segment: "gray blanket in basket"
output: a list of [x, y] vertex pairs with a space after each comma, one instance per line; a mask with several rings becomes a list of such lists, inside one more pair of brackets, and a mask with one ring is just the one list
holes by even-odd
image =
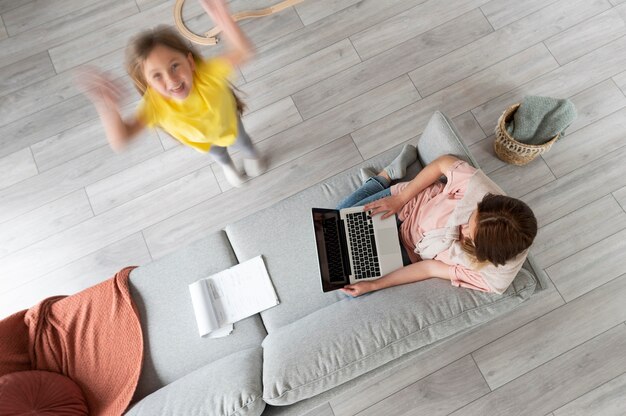
[[526, 96], [515, 113], [513, 118], [507, 126], [507, 132], [518, 141], [523, 143], [535, 145], [540, 145], [547, 142], [559, 133], [564, 136], [564, 131], [573, 121], [577, 115], [574, 104], [568, 99], [557, 99], [548, 97], [534, 96]]

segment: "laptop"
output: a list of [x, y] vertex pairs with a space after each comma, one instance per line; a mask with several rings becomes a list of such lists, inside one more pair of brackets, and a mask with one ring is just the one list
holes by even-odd
[[341, 288], [348, 284], [376, 279], [403, 266], [400, 244], [395, 215], [382, 220], [382, 215], [376, 215], [372, 217], [360, 206], [340, 210], [316, 208], [312, 209], [313, 220], [322, 286], [322, 291], [327, 292]]

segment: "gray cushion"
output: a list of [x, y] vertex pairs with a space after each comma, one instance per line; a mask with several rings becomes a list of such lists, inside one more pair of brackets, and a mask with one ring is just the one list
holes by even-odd
[[246, 319], [235, 324], [233, 332], [228, 337], [213, 339], [199, 337], [188, 288], [190, 283], [236, 264], [236, 259], [223, 231], [210, 235], [195, 243], [175, 253], [132, 271], [130, 277], [131, 293], [140, 313], [144, 342], [144, 360], [138, 386], [135, 395], [135, 400], [143, 397], [196, 369], [237, 351], [259, 346], [266, 333], [258, 315]]
[[471, 154], [466, 146], [461, 139], [461, 136], [454, 125], [443, 113], [436, 111], [430, 119], [420, 138], [417, 143], [418, 154], [421, 162], [424, 166], [436, 159], [438, 157], [447, 154], [453, 155], [468, 162], [475, 167], [479, 168], [478, 164]]
[[[311, 207], [334, 208], [339, 201], [357, 188], [362, 183], [358, 173], [359, 169], [355, 167], [332, 178], [319, 185], [308, 189], [275, 205], [227, 226], [226, 232], [238, 259], [244, 261], [262, 253], [281, 304], [260, 313], [268, 332], [295, 321], [317, 310], [340, 300], [342, 296], [338, 291], [322, 293], [314, 238], [311, 211]], [[366, 165], [381, 170], [400, 152], [399, 146], [367, 162]], [[416, 163], [409, 174], [413, 175], [420, 167]]]
[[170, 384], [145, 398], [130, 409], [126, 414], [136, 416], [145, 415], [182, 416], [204, 415], [221, 416], [257, 416], [261, 414], [265, 406], [261, 396], [262, 388], [261, 370], [262, 348], [252, 348], [232, 354], [201, 368]]
[[287, 405], [314, 396], [368, 372], [410, 352], [493, 318], [512, 309], [528, 298], [534, 291], [536, 283], [535, 278], [523, 269], [503, 295], [492, 294], [452, 287], [448, 281], [436, 279], [391, 288], [356, 298], [346, 297], [295, 322], [270, 333], [263, 342], [264, 356], [263, 372], [264, 400], [270, 405]]

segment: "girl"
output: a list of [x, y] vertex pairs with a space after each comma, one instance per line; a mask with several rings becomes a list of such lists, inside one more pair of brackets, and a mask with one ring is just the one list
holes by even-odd
[[[339, 208], [364, 205], [364, 210], [371, 210], [371, 215], [383, 213], [383, 219], [397, 212], [405, 266], [376, 280], [347, 285], [341, 290], [345, 293], [354, 296], [388, 287], [414, 282], [434, 277], [450, 280], [452, 285], [501, 294], [505, 291], [520, 269], [537, 232], [537, 222], [531, 209], [522, 201], [502, 195], [502, 191], [481, 171], [474, 168], [464, 161], [448, 155], [440, 157], [428, 165], [411, 182], [399, 183], [390, 188], [390, 181], [402, 178], [408, 165], [416, 160], [417, 152], [413, 146], [405, 146], [400, 156], [375, 176], [369, 170], [362, 170], [362, 175], [369, 177], [362, 187], [339, 204]], [[438, 180], [444, 174], [448, 180], [445, 184]]]
[[126, 68], [142, 98], [140, 105], [134, 117], [127, 120], [122, 120], [118, 101], [120, 97], [119, 89], [103, 74], [93, 71], [85, 73], [80, 80], [85, 93], [95, 105], [105, 129], [110, 146], [116, 151], [121, 149], [144, 128], [158, 126], [183, 143], [201, 152], [208, 152], [222, 167], [228, 181], [234, 186], [240, 186], [245, 178], [236, 168], [226, 148], [231, 146], [241, 151], [244, 157], [244, 169], [249, 176], [257, 176], [265, 170], [267, 164], [252, 144], [240, 120], [241, 105], [233, 93], [228, 78], [234, 67], [248, 60], [252, 54], [252, 46], [230, 16], [224, 0], [199, 0], [207, 13], [222, 30], [231, 45], [231, 51], [218, 58], [203, 60], [196, 50], [170, 27], [162, 26], [141, 33], [130, 42], [126, 51]]

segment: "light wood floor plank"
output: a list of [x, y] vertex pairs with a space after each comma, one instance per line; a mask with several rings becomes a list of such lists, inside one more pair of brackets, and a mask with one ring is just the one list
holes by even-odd
[[384, 2], [369, 0], [363, 0], [358, 3], [344, 9], [288, 35], [274, 41], [261, 46], [257, 49], [257, 56], [255, 60], [241, 70], [246, 80], [251, 81], [344, 39], [392, 16], [426, 0], [388, 0]]
[[429, 0], [390, 18], [350, 37], [359, 55], [366, 60], [427, 31], [439, 25], [449, 21], [475, 9], [486, 2], [485, 0], [460, 0], [455, 2], [454, 6], [434, 0]]
[[546, 271], [555, 284], [566, 301], [570, 301], [619, 276], [626, 270], [626, 258], [623, 254], [626, 247], [626, 229], [621, 229], [616, 225], [614, 234], [549, 267]]
[[613, 195], [617, 201], [626, 212], [626, 186], [618, 190], [613, 193]]
[[495, 139], [495, 135], [492, 134], [486, 138], [477, 142], [469, 147], [472, 154], [476, 159], [481, 168], [485, 173], [489, 174], [507, 165], [505, 161], [500, 160], [495, 153], [493, 146]]
[[591, 415], [614, 416], [620, 416], [624, 414], [625, 405], [624, 404], [624, 392], [626, 392], [626, 372], [612, 380], [598, 387], [564, 406], [554, 411], [554, 416], [586, 416]]
[[553, 286], [535, 295], [514, 310], [467, 333], [453, 336], [436, 344], [420, 355], [409, 361], [400, 368], [396, 368], [359, 387], [357, 391], [347, 392], [331, 400], [331, 404], [336, 416], [351, 416], [379, 401], [450, 364], [477, 349], [498, 338], [564, 304], [563, 300]]
[[[490, 173], [489, 177], [493, 180], [510, 196], [518, 198], [551, 182], [556, 179], [553, 173], [543, 159], [539, 157], [528, 164], [524, 166], [517, 166], [508, 164]], [[519, 179], [524, 177], [524, 181]]]
[[[47, 52], [41, 52], [16, 63], [0, 68], [0, 97], [5, 96], [24, 87], [55, 75], [50, 59]], [[2, 97], [3, 103], [6, 99]]]
[[103, 128], [99, 119], [94, 119], [64, 131], [51, 137], [31, 145], [31, 147], [35, 161], [40, 172], [44, 172], [81, 156], [101, 147], [109, 146]]
[[623, 157], [626, 157], [626, 146], [617, 150], [578, 168], [578, 169], [542, 187], [521, 197], [533, 210], [541, 227], [554, 221], [626, 185], [626, 175], [624, 174], [626, 167], [623, 162]]
[[[139, 8], [142, 12], [156, 6], [160, 5], [168, 1], [169, 0], [135, 0], [136, 3]], [[186, 16], [185, 11], [188, 6], [187, 2], [185, 2], [185, 4], [183, 8], [183, 18]]]
[[573, 171], [578, 167], [623, 147], [626, 143], [620, 129], [626, 122], [626, 107], [586, 127], [566, 136], [554, 144], [550, 152], [544, 153], [543, 158], [557, 177], [561, 177]]
[[[23, 85], [17, 90], [3, 97], [0, 101], [0, 125], [5, 125], [67, 100], [80, 94], [79, 90], [75, 85], [74, 74], [70, 71], [55, 75], [54, 70], [50, 67], [53, 75], [39, 81]], [[135, 94], [132, 85], [123, 68], [124, 56], [124, 51], [120, 49], [104, 56], [96, 59], [88, 64], [105, 72], [125, 89], [131, 95]], [[41, 53], [48, 59], [48, 52]]]
[[154, 26], [159, 22], [171, 22], [173, 12], [170, 4], [163, 4], [143, 12], [130, 15], [126, 17], [109, 20], [110, 24], [90, 31], [82, 36], [74, 38], [62, 44], [50, 48], [49, 53], [55, 68], [57, 72], [62, 72], [90, 61], [100, 56], [125, 47], [129, 39], [140, 31]]
[[23, 180], [34, 176], [38, 174], [38, 171], [30, 149], [27, 148], [22, 150], [1, 158], [0, 159], [0, 190], [13, 185]]
[[[46, 24], [0, 41], [0, 60], [2, 66], [17, 62], [30, 56], [61, 44], [72, 38], [96, 32], [100, 28], [104, 27], [110, 23], [138, 13], [137, 5], [132, 1], [122, 0], [112, 0], [105, 2], [99, 2], [79, 9], [73, 13], [65, 15]], [[74, 49], [71, 53], [76, 56], [81, 56], [85, 50], [81, 49]]]
[[[0, 156], [12, 153], [83, 123], [97, 118], [97, 113], [87, 98], [82, 96], [76, 96], [43, 110], [12, 122], [2, 127], [3, 133], [0, 137]], [[58, 116], [63, 113], [63, 117]]]
[[468, 111], [456, 117], [454, 117], [452, 121], [461, 134], [461, 138], [466, 145], [469, 146], [487, 137], [480, 127], [472, 113]]
[[183, 146], [179, 146], [124, 170], [86, 186], [86, 191], [94, 211], [97, 215], [119, 206], [177, 180], [209, 165], [212, 160], [208, 154], [204, 154]]
[[414, 81], [419, 92], [424, 96], [430, 95], [533, 45], [544, 40], [568, 27], [585, 20], [609, 8], [610, 4], [605, 0], [560, 0], [527, 16], [468, 45], [411, 72], [410, 76]]
[[626, 94], [626, 71], [623, 71], [613, 77], [612, 78], [612, 79], [621, 91]]
[[[42, 276], [49, 271], [63, 266], [132, 234], [136, 233], [173, 215], [221, 193], [209, 166], [167, 184], [151, 192], [83, 222], [75, 226], [0, 259], [0, 276], [12, 276], [19, 272], [24, 283]], [[13, 289], [20, 284], [3, 278], [0, 282], [0, 293]], [[35, 257], [38, 261], [31, 264], [28, 270], [21, 270], [26, 261]], [[139, 213], [142, 215], [129, 215], [132, 213]]]
[[332, 409], [328, 403], [325, 404], [314, 409], [302, 416], [334, 416]]
[[563, 65], [588, 53], [601, 46], [626, 34], [626, 26], [624, 21], [616, 9], [611, 9], [590, 19], [584, 21], [546, 40], [545, 43], [560, 64]]
[[450, 415], [452, 416], [481, 416], [489, 414], [504, 415], [514, 414], [519, 416], [545, 414], [626, 371], [626, 355], [622, 353], [626, 347], [626, 328], [623, 324], [617, 326], [558, 357], [533, 371], [528, 373]]
[[134, 142], [125, 153], [116, 154], [107, 146], [101, 147], [78, 158], [0, 191], [0, 204], [3, 208], [0, 212], [0, 222], [6, 221], [44, 205], [74, 191], [113, 174], [162, 152], [162, 148], [156, 139], [145, 137]]
[[[269, 16], [265, 18], [248, 20], [241, 22], [241, 27], [244, 32], [249, 38], [254, 40], [254, 43], [257, 47], [269, 42], [287, 35], [300, 29], [304, 26], [298, 15], [293, 7], [292, 7], [277, 13]], [[267, 0], [259, 0], [259, 8], [267, 7]], [[251, 6], [249, 1], [243, 1], [245, 10], [250, 10]]]
[[306, 1], [295, 6], [295, 8], [302, 21], [305, 25], [308, 25], [318, 21], [346, 8], [360, 2], [362, 0], [317, 0], [315, 1]]
[[626, 65], [626, 37], [623, 37], [559, 68], [511, 90], [504, 94], [483, 104], [472, 110], [483, 130], [492, 132], [497, 122], [499, 115], [510, 105], [521, 101], [525, 95], [536, 95], [563, 98], [569, 97], [595, 85], [621, 72]]
[[291, 97], [289, 96], [264, 107], [257, 111], [244, 114], [242, 121], [253, 142], [257, 143], [297, 125], [303, 121], [302, 118]]
[[[306, 88], [311, 86], [316, 87], [325, 79], [360, 62], [360, 59], [349, 40], [345, 39], [339, 42], [281, 68], [267, 75], [243, 85], [241, 89], [246, 95], [246, 103], [250, 111], [254, 111]], [[297, 101], [298, 107], [302, 107]]]
[[37, 279], [24, 284], [8, 292], [2, 294], [3, 300], [0, 304], [0, 318], [7, 316], [12, 313], [32, 306], [47, 297], [58, 295], [70, 295], [105, 280], [124, 267], [134, 265], [143, 265], [150, 262], [151, 258], [141, 233], [135, 233], [46, 274]]
[[493, 0], [480, 7], [491, 24], [496, 30], [527, 16], [553, 3], [558, 0], [526, 0], [522, 2], [515, 0]]
[[527, 81], [552, 70], [558, 65], [542, 43], [531, 48], [486, 69], [437, 93], [423, 99], [411, 105], [361, 129], [355, 131], [352, 135], [360, 151], [366, 159], [370, 157], [418, 135], [423, 129], [435, 110], [439, 110], [445, 113], [450, 117], [456, 117], [481, 103], [489, 100], [511, 89], [510, 81], [521, 84]]
[[54, 20], [75, 12], [84, 7], [89, 6], [97, 2], [96, 0], [49, 0], [45, 1], [40, 1], [28, 2], [3, 14], [3, 18], [8, 32], [11, 36], [34, 29], [39, 26], [50, 23]]
[[27, 213], [11, 220], [0, 224], [0, 258], [67, 229], [85, 220], [94, 216], [88, 199], [84, 189], [78, 190]]
[[626, 274], [570, 302], [476, 351], [472, 355], [492, 390], [496, 389], [523, 375], [622, 322], [626, 319], [626, 310], [623, 306], [623, 298], [626, 294]]
[[[538, 265], [544, 269], [571, 256], [579, 258], [578, 252], [613, 235], [619, 230], [626, 228], [626, 214], [620, 205], [615, 200], [612, 195], [607, 195], [539, 229], [538, 235], [530, 249]], [[577, 282], [581, 280], [574, 277]]]
[[570, 98], [576, 107], [577, 117], [567, 129], [565, 137], [613, 113], [622, 108], [626, 107], [626, 97], [610, 78], [575, 95]]
[[7, 34], [6, 28], [3, 21], [1, 15], [0, 17], [0, 41], [8, 37], [8, 32]]
[[376, 416], [386, 414], [398, 416], [421, 415], [444, 416], [491, 391], [479, 371], [471, 356], [467, 356], [416, 382], [357, 414], [359, 416]]
[[328, 78], [297, 93], [293, 97], [295, 102], [305, 119], [316, 115], [388, 81], [440, 56], [488, 33], [492, 30], [481, 13], [474, 10], [436, 28], [437, 21], [422, 24], [433, 29], [364, 62]]
[[0, 0], [0, 14], [3, 14], [20, 6], [24, 4], [31, 2], [35, 0], [28, 0], [18, 1], [20, 2], [13, 0]]
[[362, 161], [362, 159], [348, 135], [329, 143], [289, 163], [283, 165], [266, 173], [262, 176], [251, 180], [241, 188], [231, 190], [160, 222], [144, 230], [146, 241], [153, 257], [158, 258], [183, 245], [187, 244], [212, 231], [223, 228], [228, 224], [244, 217], [254, 210], [262, 209], [268, 206]]

